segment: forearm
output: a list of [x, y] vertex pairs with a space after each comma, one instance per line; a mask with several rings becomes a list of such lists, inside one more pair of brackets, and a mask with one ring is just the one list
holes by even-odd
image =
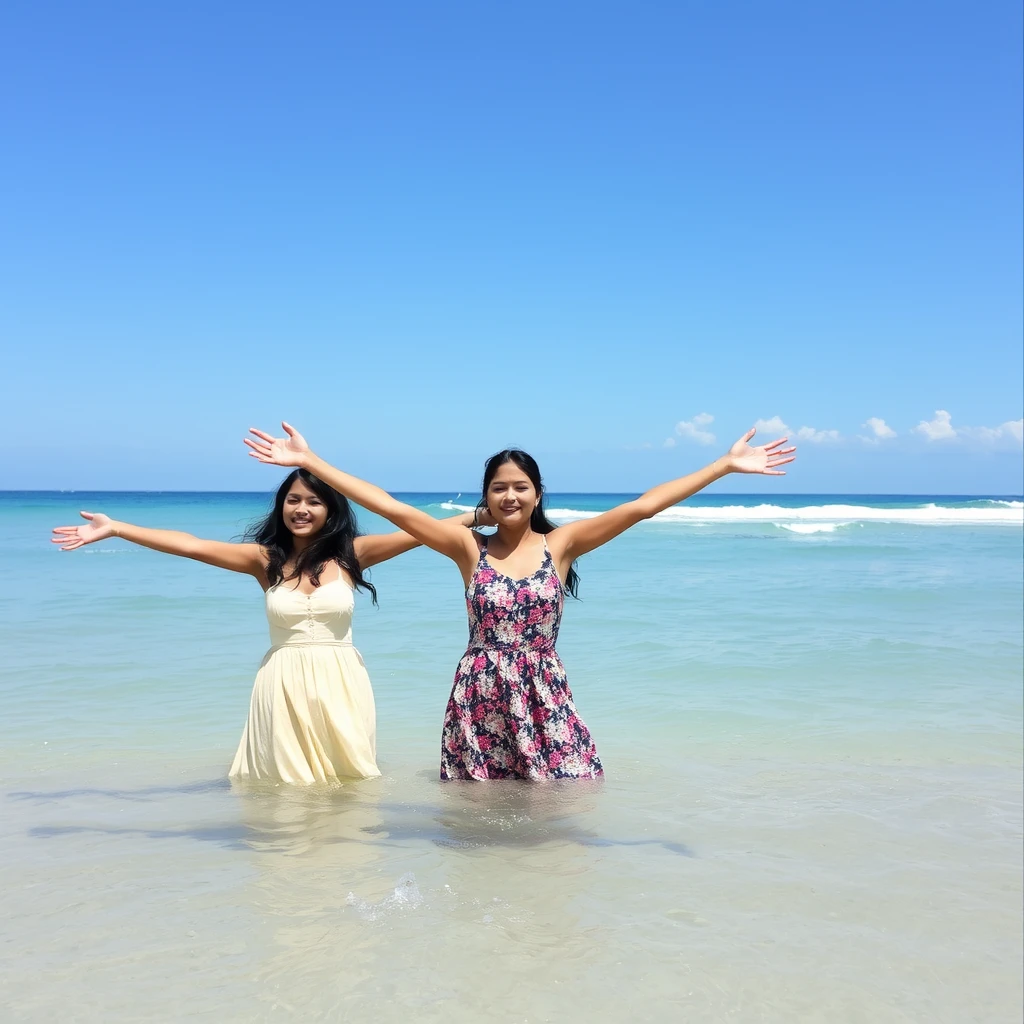
[[384, 489], [336, 468], [310, 451], [303, 463], [304, 468], [343, 495], [369, 511], [376, 513], [400, 526], [395, 517], [401, 516], [403, 509], [413, 509], [394, 498]]
[[110, 520], [114, 536], [132, 543], [165, 553], [188, 557], [196, 557], [202, 542], [195, 536], [184, 532], [143, 527], [122, 521]]
[[684, 500], [732, 472], [728, 456], [723, 456], [698, 471], [659, 485], [646, 492], [634, 502], [638, 514], [643, 518], [648, 518]]

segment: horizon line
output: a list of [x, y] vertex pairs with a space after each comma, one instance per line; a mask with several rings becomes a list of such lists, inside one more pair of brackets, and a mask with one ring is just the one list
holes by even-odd
[[[992, 492], [985, 493], [917, 491], [895, 492], [855, 491], [751, 492], [716, 492], [720, 497], [776, 497], [780, 498], [837, 496], [860, 497], [904, 497], [1024, 499], [1024, 493]], [[246, 495], [263, 496], [274, 493], [274, 487], [266, 491], [258, 490], [171, 489], [167, 488], [139, 489], [78, 487], [74, 488], [0, 488], [0, 495], [25, 494], [45, 494], [49, 495], [82, 493], [105, 494], [176, 494]], [[597, 496], [639, 496], [643, 491], [575, 491], [545, 490], [545, 496], [553, 495], [590, 497]], [[385, 489], [392, 494], [443, 495], [456, 491], [456, 496], [447, 500], [455, 501], [457, 497], [472, 496], [474, 492], [451, 489], [420, 490], [399, 488], [393, 490]]]

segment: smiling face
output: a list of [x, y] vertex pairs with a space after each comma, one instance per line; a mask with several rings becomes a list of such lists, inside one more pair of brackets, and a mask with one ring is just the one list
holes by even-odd
[[512, 528], [520, 527], [529, 522], [534, 509], [538, 505], [539, 496], [528, 475], [515, 462], [507, 461], [498, 468], [488, 486], [486, 496], [487, 506], [497, 525]]
[[291, 485], [284, 499], [282, 513], [284, 525], [295, 537], [312, 538], [323, 528], [328, 517], [328, 509], [322, 500], [300, 479], [295, 479]]

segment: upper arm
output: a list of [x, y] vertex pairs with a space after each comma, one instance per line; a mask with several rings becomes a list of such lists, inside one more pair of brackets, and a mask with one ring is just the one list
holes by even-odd
[[355, 554], [360, 566], [364, 570], [395, 557], [420, 545], [420, 541], [405, 531], [398, 531], [388, 534], [358, 536], [354, 541]]
[[266, 556], [261, 546], [254, 543], [232, 543], [194, 538], [183, 553], [188, 557], [218, 567], [255, 576], [260, 579], [266, 571]]
[[549, 537], [567, 560], [571, 561], [608, 542], [648, 516], [644, 507], [637, 501], [630, 501], [592, 518], [570, 522], [556, 529]]
[[465, 573], [466, 567], [475, 564], [478, 552], [473, 532], [459, 523], [457, 518], [438, 520], [427, 513], [410, 505], [396, 500], [393, 507], [385, 514], [396, 526], [419, 542], [453, 559]]

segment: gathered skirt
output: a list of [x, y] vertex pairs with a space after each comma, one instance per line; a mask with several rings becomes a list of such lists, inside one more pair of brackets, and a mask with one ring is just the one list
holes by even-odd
[[441, 779], [448, 780], [525, 779], [539, 780], [599, 778], [604, 772], [589, 730], [577, 713], [562, 663], [556, 652], [521, 649], [470, 648], [459, 663], [444, 721], [441, 756]]
[[262, 779], [298, 784], [319, 782], [339, 778], [366, 778], [380, 775], [375, 758], [375, 706], [369, 678], [359, 652], [351, 645], [310, 643], [272, 648], [263, 659], [254, 682], [248, 718], [229, 775], [235, 779]]

